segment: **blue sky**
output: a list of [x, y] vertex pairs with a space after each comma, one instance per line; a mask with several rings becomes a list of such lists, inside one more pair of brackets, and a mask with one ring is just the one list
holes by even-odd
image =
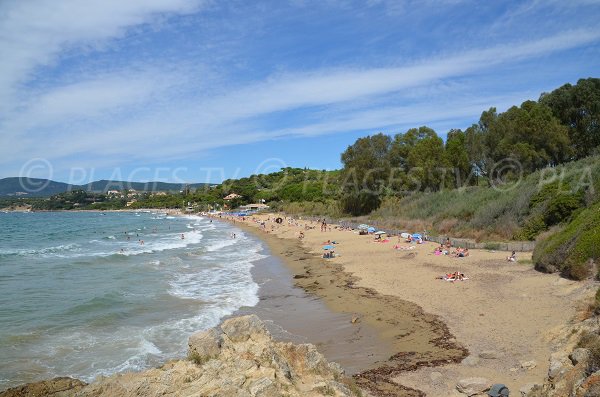
[[361, 2], [334, 0], [246, 1], [122, 0], [3, 0], [0, 7], [0, 178], [19, 175], [82, 183], [105, 178], [147, 181], [214, 182], [290, 166], [329, 169], [340, 168], [340, 153], [357, 138], [382, 131], [391, 134], [427, 124], [444, 137], [450, 128], [465, 128], [477, 121], [482, 111], [493, 106], [501, 111], [579, 78], [600, 77], [600, 0], [551, 1], [371, 0]]

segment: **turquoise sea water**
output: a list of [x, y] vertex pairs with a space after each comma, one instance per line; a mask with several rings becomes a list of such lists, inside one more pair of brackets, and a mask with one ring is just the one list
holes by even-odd
[[231, 226], [200, 217], [174, 217], [158, 212], [121, 213], [79, 212], [44, 213], [0, 213], [0, 390], [22, 383], [58, 376], [71, 376], [90, 381], [98, 375], [146, 368], [185, 354], [189, 335], [194, 331], [215, 326], [221, 318], [244, 306], [255, 306], [258, 301], [258, 286], [252, 279], [250, 271], [254, 262], [264, 257], [261, 242]]

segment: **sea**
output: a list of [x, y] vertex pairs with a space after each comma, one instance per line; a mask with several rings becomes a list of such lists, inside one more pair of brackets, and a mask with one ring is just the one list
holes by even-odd
[[134, 212], [64, 212], [0, 213], [0, 390], [23, 383], [60, 376], [71, 376], [88, 382], [100, 375], [139, 370], [159, 365], [170, 359], [185, 357], [190, 333], [218, 325], [220, 320], [241, 308], [254, 306], [259, 302], [258, 287], [252, 276], [252, 267], [266, 255], [261, 241], [233, 226], [200, 216], [173, 216], [157, 211]]

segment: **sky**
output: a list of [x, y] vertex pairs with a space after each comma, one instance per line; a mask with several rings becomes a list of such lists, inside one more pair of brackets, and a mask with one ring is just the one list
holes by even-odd
[[14, 176], [41, 177], [80, 185], [98, 179], [218, 183], [225, 179], [276, 171], [285, 166], [319, 169], [340, 169], [340, 154], [358, 138], [380, 132], [392, 135], [424, 124], [435, 129], [443, 138], [451, 128], [465, 128], [478, 121], [481, 112], [495, 106], [500, 112], [580, 78], [600, 77], [600, 0], [479, 1], [475, 0], [289, 0], [259, 1], [173, 0], [2, 0], [0, 4], [0, 178]]

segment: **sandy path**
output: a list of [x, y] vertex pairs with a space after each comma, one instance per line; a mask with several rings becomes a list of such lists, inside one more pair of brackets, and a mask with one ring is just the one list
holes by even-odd
[[[412, 372], [404, 372], [394, 380], [406, 386], [421, 390], [431, 396], [460, 395], [455, 389], [456, 382], [464, 377], [482, 376], [495, 383], [505, 383], [515, 395], [521, 387], [529, 383], [540, 383], [546, 375], [548, 368], [548, 359], [553, 350], [552, 335], [575, 318], [578, 302], [591, 295], [596, 287], [593, 282], [575, 282], [536, 272], [530, 263], [528, 254], [519, 254], [519, 259], [526, 263], [510, 263], [506, 261], [507, 253], [473, 250], [467, 259], [433, 255], [435, 243], [417, 244], [412, 251], [395, 250], [396, 238], [387, 243], [375, 243], [372, 236], [361, 236], [354, 232], [337, 230], [334, 226], [330, 231], [321, 232], [318, 225], [299, 221], [295, 224], [275, 225], [273, 215], [261, 215], [246, 223], [259, 228], [255, 220], [266, 221], [265, 229], [279, 237], [297, 239], [300, 231], [304, 233], [303, 245], [316, 255], [323, 254], [322, 246], [327, 240], [336, 241], [335, 251], [339, 256], [327, 260], [331, 265], [338, 264], [358, 278], [357, 285], [375, 290], [381, 294], [395, 296], [417, 304], [427, 312], [438, 316], [446, 323], [458, 342], [469, 350], [470, 356], [461, 363], [428, 368], [424, 367]], [[470, 277], [467, 281], [451, 282], [440, 280], [435, 277], [458, 270]], [[522, 362], [535, 361], [536, 367], [529, 369], [522, 368]], [[317, 227], [306, 231], [306, 225]], [[409, 247], [403, 241], [401, 247]]]

